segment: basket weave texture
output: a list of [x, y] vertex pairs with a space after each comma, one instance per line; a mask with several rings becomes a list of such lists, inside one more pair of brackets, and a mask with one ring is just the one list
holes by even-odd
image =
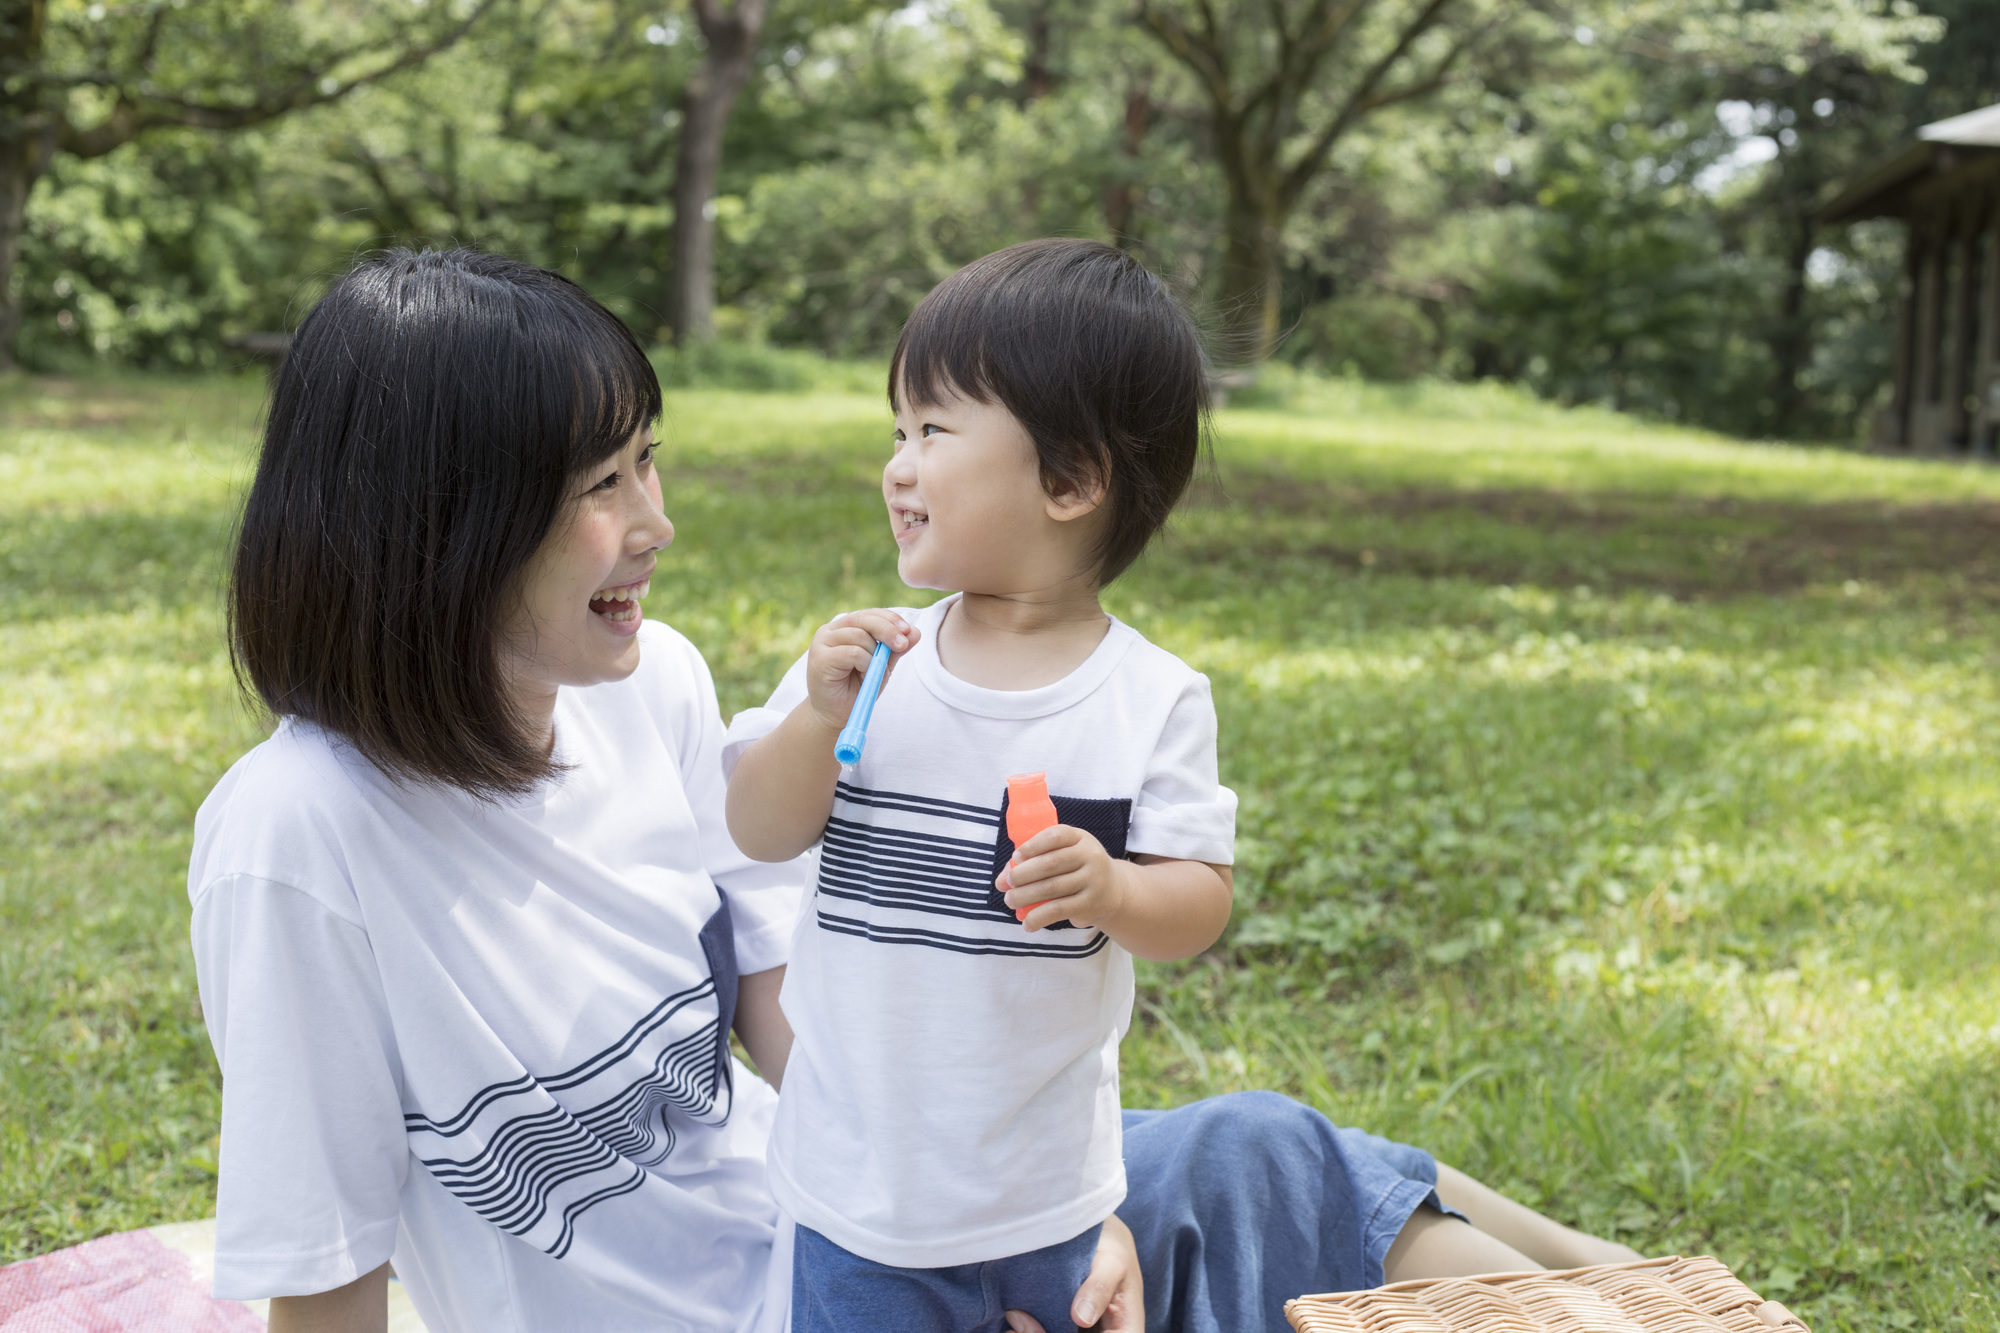
[[1809, 1333], [1805, 1324], [1778, 1303], [1764, 1301], [1719, 1261], [1706, 1257], [1671, 1257], [1557, 1272], [1541, 1272], [1406, 1282], [1366, 1291], [1303, 1296], [1286, 1303], [1285, 1314], [1297, 1333], [1770, 1333], [1774, 1330]]

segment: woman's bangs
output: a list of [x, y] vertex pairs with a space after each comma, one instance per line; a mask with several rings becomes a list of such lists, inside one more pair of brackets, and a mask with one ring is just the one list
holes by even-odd
[[623, 326], [587, 329], [575, 356], [576, 375], [573, 389], [575, 408], [570, 471], [591, 468], [619, 452], [636, 433], [660, 417], [664, 403], [656, 371]]

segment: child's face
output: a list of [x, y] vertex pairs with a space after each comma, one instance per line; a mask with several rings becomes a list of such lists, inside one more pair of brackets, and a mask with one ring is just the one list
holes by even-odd
[[911, 587], [1000, 595], [1031, 593], [1076, 579], [1088, 568], [1097, 497], [1050, 496], [1044, 491], [1036, 448], [1027, 431], [1008, 409], [951, 393], [940, 402], [918, 404], [899, 391], [894, 451], [883, 472], [883, 493], [899, 550], [898, 575]]
[[650, 428], [642, 428], [619, 452], [584, 475], [572, 478], [569, 506], [519, 577], [520, 598], [504, 637], [516, 686], [537, 694], [552, 694], [558, 686], [583, 686], [627, 678], [639, 663], [640, 603], [656, 564], [656, 553], [673, 541], [673, 527], [662, 511], [661, 486], [652, 462], [653, 446]]

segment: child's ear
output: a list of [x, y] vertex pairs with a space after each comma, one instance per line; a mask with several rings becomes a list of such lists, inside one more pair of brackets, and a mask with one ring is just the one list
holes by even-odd
[[1050, 518], [1058, 522], [1066, 522], [1085, 517], [1097, 511], [1103, 504], [1108, 487], [1108, 474], [1100, 466], [1084, 476], [1064, 483], [1061, 489], [1045, 494], [1045, 511]]

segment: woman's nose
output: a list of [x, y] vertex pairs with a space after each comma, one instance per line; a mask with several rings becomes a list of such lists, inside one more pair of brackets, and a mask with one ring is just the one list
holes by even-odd
[[632, 553], [663, 549], [673, 541], [675, 534], [674, 526], [664, 513], [659, 501], [641, 491], [640, 511], [630, 529], [627, 544]]

